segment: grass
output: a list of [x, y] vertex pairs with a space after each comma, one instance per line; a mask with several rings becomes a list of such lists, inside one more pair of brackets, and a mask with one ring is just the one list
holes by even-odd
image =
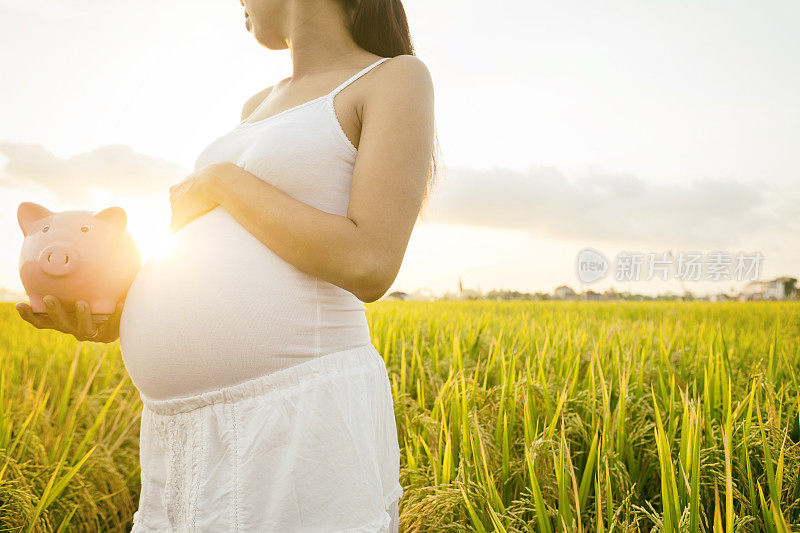
[[[800, 523], [800, 303], [553, 302], [474, 302], [379, 302], [366, 306], [374, 344], [385, 358], [393, 390], [401, 454], [401, 481], [406, 491], [401, 502], [402, 531], [758, 531], [779, 532], [797, 530]], [[138, 499], [138, 421], [141, 405], [120, 358], [118, 344], [81, 343], [56, 332], [35, 330], [19, 319], [11, 304], [0, 304], [0, 531], [125, 531]]]
[[118, 344], [80, 343], [72, 337], [50, 330], [37, 330], [22, 320], [11, 304], [0, 304], [0, 531], [124, 531], [138, 500], [139, 481], [138, 462], [138, 425], [141, 408], [137, 392], [130, 381], [120, 358]]

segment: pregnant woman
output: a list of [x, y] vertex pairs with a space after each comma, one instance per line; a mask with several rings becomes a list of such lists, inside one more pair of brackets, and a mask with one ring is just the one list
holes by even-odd
[[33, 316], [26, 305], [18, 306], [21, 315], [38, 327], [52, 327], [84, 339], [110, 342], [119, 337], [124, 363], [142, 398], [140, 462], [142, 489], [132, 531], [363, 532], [398, 531], [399, 450], [390, 384], [384, 362], [372, 343], [363, 305], [381, 297], [396, 278], [415, 220], [436, 176], [432, 83], [426, 67], [414, 55], [400, 0], [244, 0], [246, 29], [267, 49], [290, 49], [293, 75], [247, 100], [240, 123], [200, 152], [193, 174], [170, 189], [176, 245], [172, 254], [147, 261], [133, 282], [118, 313], [100, 330], [93, 331], [90, 308], [78, 306], [77, 318], [67, 318], [56, 299], [44, 320]]

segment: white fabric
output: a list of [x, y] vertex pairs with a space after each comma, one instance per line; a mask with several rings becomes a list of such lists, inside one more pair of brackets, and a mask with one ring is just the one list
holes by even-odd
[[390, 508], [389, 513], [391, 517], [390, 533], [399, 533], [399, 498], [393, 502]]
[[326, 355], [274, 373], [227, 388], [182, 398], [152, 400], [143, 396], [140, 460], [142, 467], [142, 490], [131, 533], [174, 531], [179, 532], [397, 532], [397, 503], [403, 491], [399, 481], [399, 453], [390, 384], [383, 359], [371, 344], [362, 347]]
[[[383, 360], [372, 345], [363, 303], [348, 291], [294, 268], [248, 232], [221, 206], [187, 224], [175, 234], [176, 247], [170, 255], [148, 259], [129, 288], [120, 323], [120, 344], [125, 365], [144, 403], [141, 422], [141, 466], [142, 490], [133, 533], [156, 531], [397, 532], [397, 503], [403, 491], [399, 481], [399, 452], [389, 379]], [[345, 87], [388, 58], [383, 58], [350, 78], [328, 94], [257, 122], [243, 123], [210, 144], [197, 158], [195, 170], [214, 162], [231, 161], [304, 203], [333, 214], [346, 215], [356, 151], [342, 130], [335, 113], [334, 98]]]
[[[224, 208], [218, 207], [187, 224], [175, 234], [176, 247], [170, 255], [148, 259], [128, 290], [120, 324], [120, 343], [124, 362], [135, 386], [154, 399], [197, 393], [233, 384], [336, 351], [360, 346], [371, 341], [363, 302], [348, 291], [296, 268], [272, 251], [236, 221]], [[358, 73], [326, 95], [253, 123], [243, 123], [210, 144], [197, 158], [195, 170], [215, 162], [231, 161], [304, 203], [330, 213], [346, 216], [356, 151], [343, 132], [334, 111], [334, 96], [348, 85], [388, 58], [383, 58]]]

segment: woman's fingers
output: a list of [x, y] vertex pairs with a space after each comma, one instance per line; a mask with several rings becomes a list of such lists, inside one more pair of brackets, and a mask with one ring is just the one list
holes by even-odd
[[170, 187], [170, 203], [176, 203], [185, 192], [186, 188], [191, 185], [191, 175], [190, 177], [177, 184]]
[[212, 174], [216, 172], [222, 172], [230, 166], [236, 166], [231, 163], [210, 165], [192, 174], [180, 183], [170, 188], [170, 200], [172, 214], [170, 224], [170, 230], [174, 233], [198, 217], [215, 208], [218, 204], [207, 197], [203, 191], [203, 184], [207, 182]]
[[77, 301], [76, 304], [77, 330], [75, 336], [81, 340], [91, 337], [96, 331], [92, 318], [90, 306], [87, 301]]
[[30, 305], [20, 302], [15, 305], [15, 308], [23, 319], [30, 323], [38, 329], [53, 329], [53, 323], [49, 316], [45, 315], [43, 316], [34, 314]]
[[124, 301], [119, 301], [113, 314], [109, 318], [107, 322], [102, 327], [103, 329], [102, 336], [112, 342], [119, 336], [119, 326], [121, 315], [124, 305]]
[[170, 222], [170, 231], [173, 233], [177, 232], [181, 228], [183, 224], [182, 225], [181, 215], [174, 211], [173, 211]]
[[49, 295], [43, 298], [48, 308], [47, 315], [34, 314], [29, 304], [22, 302], [16, 303], [15, 308], [22, 318], [38, 329], [53, 329], [73, 335], [79, 341], [89, 340], [99, 342], [112, 342], [118, 338], [118, 329], [124, 304], [124, 300], [118, 302], [114, 311], [105, 322], [95, 325], [89, 302], [80, 300], [75, 303], [76, 313], [76, 319], [70, 319], [56, 297]]
[[71, 334], [74, 329], [61, 305], [59, 300], [55, 296], [49, 295], [45, 295], [43, 299], [47, 308], [47, 312], [54, 325], [55, 329], [58, 329], [63, 332]]
[[170, 199], [171, 205], [171, 212], [170, 229], [173, 233], [182, 227], [185, 216], [184, 213], [186, 208], [183, 191], [178, 191], [174, 192]]
[[183, 195], [184, 194], [182, 190], [179, 189], [172, 192], [171, 191], [170, 198], [170, 204], [173, 205], [177, 204], [180, 200]]
[[219, 204], [206, 198], [196, 191], [191, 191], [177, 203], [172, 206], [172, 210], [170, 224], [170, 230], [174, 233], [200, 216], [216, 208]]

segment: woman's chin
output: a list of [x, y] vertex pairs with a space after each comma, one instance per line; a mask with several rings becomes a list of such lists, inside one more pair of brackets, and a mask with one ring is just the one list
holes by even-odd
[[266, 48], [270, 50], [283, 50], [289, 48], [284, 38], [264, 38], [263, 36], [259, 36], [256, 32], [252, 32], [256, 39], [259, 44]]

